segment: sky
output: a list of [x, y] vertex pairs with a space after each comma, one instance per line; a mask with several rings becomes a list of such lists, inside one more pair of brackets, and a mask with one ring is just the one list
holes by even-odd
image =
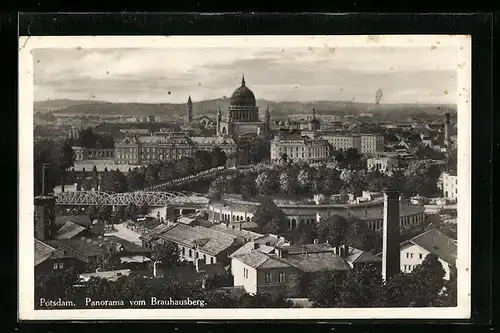
[[51, 99], [94, 100], [113, 102], [156, 103], [185, 103], [190, 95], [194, 101], [227, 97], [240, 85], [243, 73], [248, 86], [258, 98], [274, 101], [318, 101], [323, 100], [340, 101], [375, 102], [376, 93], [380, 88], [383, 93], [380, 103], [455, 103], [457, 91], [457, 48], [452, 46], [434, 47], [339, 47], [335, 48], [273, 47], [170, 48], [160, 49], [156, 48], [76, 49], [37, 49], [33, 51], [34, 65], [34, 100], [39, 101]]

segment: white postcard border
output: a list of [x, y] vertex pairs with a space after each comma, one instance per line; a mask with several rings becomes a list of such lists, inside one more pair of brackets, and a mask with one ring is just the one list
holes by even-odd
[[[288, 319], [436, 319], [466, 319], [470, 317], [471, 215], [471, 37], [463, 35], [394, 35], [374, 36], [337, 36], [139, 36], [40, 36], [19, 38], [19, 211], [19, 265], [18, 316], [20, 320], [134, 320], [142, 319], [159, 320], [177, 320]], [[158, 48], [181, 47], [185, 48], [216, 47], [267, 47], [368, 47], [433, 47], [456, 46], [459, 60], [457, 67], [458, 163], [458, 208], [457, 242], [458, 306], [454, 308], [385, 308], [271, 309], [208, 309], [204, 308], [190, 309], [102, 309], [34, 310], [34, 288], [33, 199], [34, 195], [33, 180], [33, 63], [32, 50], [40, 48]]]

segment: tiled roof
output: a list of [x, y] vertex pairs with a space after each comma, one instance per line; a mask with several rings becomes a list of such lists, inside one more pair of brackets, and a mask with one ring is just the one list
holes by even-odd
[[270, 234], [261, 237], [254, 240], [257, 243], [261, 245], [267, 245], [275, 247], [276, 246], [283, 246], [291, 244], [283, 238], [276, 235]]
[[86, 227], [90, 226], [92, 222], [91, 222], [90, 218], [86, 215], [59, 215], [55, 217], [55, 224], [61, 226], [61, 227], [69, 221], [82, 226]]
[[240, 205], [227, 201], [226, 204], [220, 203], [211, 203], [210, 205], [215, 208], [220, 209], [218, 208], [234, 210], [242, 212], [253, 213], [255, 213], [258, 207], [259, 206], [244, 205]]
[[340, 257], [331, 252], [325, 252], [321, 253], [318, 253], [290, 255], [279, 259], [295, 267], [304, 272], [317, 272], [323, 270], [348, 271], [350, 268], [347, 263]]
[[102, 251], [102, 248], [98, 245], [103, 244], [110, 245], [122, 245], [125, 252], [132, 253], [143, 253], [148, 251], [148, 250], [140, 246], [115, 236], [107, 236], [103, 238], [73, 239], [63, 239], [47, 242], [51, 245], [58, 248], [58, 249], [71, 248], [82, 256], [87, 258], [99, 255]]
[[256, 268], [263, 267], [261, 268], [284, 267], [289, 267], [291, 266], [267, 254], [265, 254], [259, 251], [253, 251], [246, 253], [233, 257], [235, 259], [242, 262], [247, 265], [251, 267]]
[[262, 237], [264, 235], [254, 232], [246, 230], [240, 230], [237, 228], [232, 228], [231, 226], [227, 227], [223, 224], [215, 224], [210, 228], [239, 238], [246, 238], [249, 240], [253, 240], [253, 239]]
[[68, 221], [57, 231], [56, 238], [59, 239], [70, 239], [76, 236], [82, 232], [86, 230], [86, 228], [80, 225], [70, 221]]
[[381, 260], [380, 258], [376, 256], [369, 252], [364, 251], [356, 248], [350, 247], [349, 248], [349, 254], [345, 259], [350, 262], [353, 263], [361, 263], [376, 262], [380, 262]]
[[44, 243], [36, 239], [34, 239], [34, 265], [36, 266], [40, 264], [50, 258], [55, 254], [58, 255], [62, 255], [62, 253], [56, 249], [47, 244]]
[[436, 255], [441, 259], [448, 263], [448, 264], [455, 265], [457, 253], [457, 246], [455, 241], [451, 238], [442, 233], [436, 229], [431, 229], [409, 240], [408, 242], [415, 244]]
[[305, 252], [310, 253], [334, 252], [334, 248], [330, 245], [325, 243], [321, 243], [319, 244], [307, 244], [301, 245], [285, 246], [281, 246], [280, 249], [286, 250], [288, 254], [292, 255], [295, 254], [300, 254]]
[[174, 226], [171, 225], [163, 224], [160, 224], [154, 228], [149, 232], [143, 235], [139, 236], [139, 239], [141, 239], [145, 241], [150, 241], [155, 238], [157, 237], [170, 228]]
[[194, 136], [190, 138], [195, 144], [202, 145], [236, 145], [236, 144], [233, 138], [229, 137], [217, 137], [205, 136], [207, 137], [201, 136]]
[[229, 255], [230, 258], [238, 256], [242, 254], [248, 253], [255, 250], [256, 251], [263, 253], [273, 253], [275, 250], [275, 248], [271, 246], [263, 245], [259, 245], [256, 250], [254, 247], [254, 242], [249, 242], [244, 245]]
[[212, 255], [216, 255], [229, 248], [234, 244], [237, 237], [209, 228], [198, 226], [191, 227], [181, 224], [177, 224], [177, 225], [163, 233], [160, 237], [166, 239], [182, 244], [194, 246], [196, 241], [202, 240], [206, 240], [198, 244], [198, 249]]

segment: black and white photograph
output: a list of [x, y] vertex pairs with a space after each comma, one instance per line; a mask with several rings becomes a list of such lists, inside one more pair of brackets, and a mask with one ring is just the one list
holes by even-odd
[[19, 229], [20, 319], [279, 319], [470, 318], [470, 37], [448, 35], [340, 36], [237, 36], [103, 37], [20, 37], [19, 70], [20, 214]]

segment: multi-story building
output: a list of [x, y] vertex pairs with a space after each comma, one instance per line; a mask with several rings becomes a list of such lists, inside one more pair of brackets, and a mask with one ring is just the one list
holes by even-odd
[[456, 262], [457, 248], [456, 241], [445, 235], [436, 229], [431, 229], [401, 244], [400, 251], [401, 271], [404, 273], [410, 273], [415, 267], [423, 262], [428, 254], [431, 253], [435, 254], [442, 265], [445, 272], [444, 279], [449, 280], [451, 272], [455, 266]]
[[393, 171], [394, 169], [399, 168], [399, 160], [393, 157], [384, 156], [382, 157], [375, 157], [367, 159], [367, 166], [368, 170], [374, 171], [377, 170], [381, 172], [382, 173], [389, 173]]
[[359, 151], [363, 154], [372, 154], [385, 151], [384, 150], [384, 138], [382, 135], [370, 134], [364, 134], [360, 135], [361, 139], [361, 143], [360, 141], [361, 146]]
[[443, 173], [442, 176], [442, 183], [443, 197], [448, 198], [456, 200], [458, 197], [458, 179], [457, 175], [455, 175], [448, 173]]
[[237, 152], [238, 147], [233, 138], [229, 137], [191, 137], [188, 132], [157, 132], [150, 136], [128, 136], [121, 142], [115, 144], [115, 164], [130, 164], [134, 165], [143, 164], [166, 160], [177, 160], [186, 157], [190, 157], [198, 150], [211, 150], [216, 147], [221, 148], [228, 156]]
[[284, 134], [280, 133], [271, 141], [271, 161], [279, 161], [286, 153], [287, 159], [294, 161], [306, 161], [310, 162], [327, 160], [329, 153], [329, 146], [328, 141], [322, 138], [305, 136], [295, 133], [288, 133]]
[[349, 134], [345, 133], [323, 132], [325, 133], [320, 133], [321, 137], [328, 141], [332, 148], [336, 150], [340, 150], [355, 149], [359, 152], [363, 154], [372, 154], [382, 152], [384, 151], [384, 138], [382, 135], [370, 134]]
[[72, 148], [75, 155], [75, 160], [79, 161], [84, 160], [90, 160], [109, 159], [113, 159], [115, 150], [113, 149], [88, 148], [79, 146], [73, 146]]
[[321, 137], [328, 141], [328, 142], [334, 150], [338, 150], [357, 149], [359, 152], [361, 149], [361, 137], [356, 135], [342, 134], [326, 134]]

